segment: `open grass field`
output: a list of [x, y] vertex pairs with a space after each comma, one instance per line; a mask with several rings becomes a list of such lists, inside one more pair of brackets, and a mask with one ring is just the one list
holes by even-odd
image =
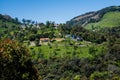
[[[34, 46], [35, 47], [30, 47], [30, 51], [32, 55], [35, 55], [33, 57], [35, 58], [40, 57], [44, 57], [42, 58], [49, 59], [51, 57], [55, 57], [62, 58], [67, 57], [74, 58], [72, 57], [85, 58], [93, 58], [95, 54], [96, 55], [102, 53], [103, 50], [105, 50], [105, 46], [101, 45], [96, 45], [92, 44], [86, 45], [79, 45], [75, 46], [71, 45], [66, 45], [66, 46], [59, 43], [60, 44], [56, 44], [49, 46], [51, 45], [44, 45], [36, 47]], [[90, 48], [93, 48], [93, 53], [91, 54], [90, 52]]]
[[116, 12], [118, 11], [114, 12], [110, 12], [106, 13], [100, 21], [95, 23], [90, 23], [85, 26], [86, 29], [90, 29], [95, 28], [93, 29], [98, 29], [106, 27], [111, 27], [109, 28], [114, 27], [115, 27], [120, 25], [120, 12]]

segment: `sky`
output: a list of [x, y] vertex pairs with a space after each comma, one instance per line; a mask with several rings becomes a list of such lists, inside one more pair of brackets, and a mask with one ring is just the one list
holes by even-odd
[[16, 17], [21, 20], [23, 19], [23, 18], [45, 23], [47, 21], [54, 21], [56, 23], [64, 23], [77, 16], [83, 14], [87, 12], [100, 10], [100, 9], [111, 6], [120, 6], [120, 0], [0, 0], [0, 14], [5, 14], [9, 15], [14, 18]]

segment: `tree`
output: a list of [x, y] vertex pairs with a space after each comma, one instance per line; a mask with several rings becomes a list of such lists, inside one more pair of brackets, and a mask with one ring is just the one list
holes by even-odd
[[31, 32], [34, 34], [36, 34], [38, 30], [38, 29], [34, 27], [34, 28], [31, 29]]
[[35, 39], [35, 35], [30, 35], [29, 39], [30, 41], [34, 41]]
[[29, 26], [32, 21], [30, 20], [26, 20], [26, 21]]
[[35, 41], [35, 45], [38, 46], [39, 46], [39, 39], [36, 38]]
[[96, 53], [96, 49], [94, 45], [90, 47], [89, 48], [89, 54], [95, 55]]
[[22, 19], [23, 24], [25, 25], [26, 21], [25, 19]]
[[27, 49], [18, 43], [14, 41], [12, 41], [9, 39], [5, 40], [0, 41], [0, 80], [38, 80], [38, 78], [39, 78], [37, 69], [36, 69], [31, 61], [31, 58], [30, 57]]
[[50, 42], [53, 37], [54, 39], [54, 32], [50, 32], [48, 37], [50, 38]]
[[15, 23], [17, 23], [18, 25], [19, 21], [17, 17], [15, 19]]
[[46, 27], [49, 28], [50, 26], [50, 21], [46, 21]]
[[56, 27], [54, 26], [55, 22], [51, 22], [50, 24], [50, 28]]
[[41, 27], [46, 26], [44, 25], [46, 24], [42, 23], [37, 24], [40, 26], [38, 27]]

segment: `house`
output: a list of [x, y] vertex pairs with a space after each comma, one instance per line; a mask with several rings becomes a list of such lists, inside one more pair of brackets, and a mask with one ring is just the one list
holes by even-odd
[[80, 37], [77, 36], [76, 40], [78, 41], [82, 41], [83, 39], [84, 38]]
[[50, 40], [49, 38], [40, 38], [40, 43], [47, 42], [51, 41]]
[[65, 38], [70, 38], [71, 36], [72, 35], [69, 34], [65, 35]]
[[55, 29], [58, 29], [59, 24], [54, 24]]

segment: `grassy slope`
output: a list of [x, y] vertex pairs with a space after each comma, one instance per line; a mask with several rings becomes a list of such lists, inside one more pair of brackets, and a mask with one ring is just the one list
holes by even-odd
[[97, 29], [107, 27], [111, 27], [109, 28], [113, 27], [118, 26], [120, 25], [120, 12], [116, 12], [118, 11], [114, 12], [110, 12], [106, 13], [100, 21], [95, 23], [89, 23], [89, 24], [85, 26], [85, 28], [90, 29], [92, 29], [92, 25], [93, 27], [93, 28]]
[[[13, 29], [10, 27], [15, 26], [19, 26], [19, 24], [14, 24], [16, 23], [5, 21], [7, 22], [2, 22], [2, 20], [0, 20], [0, 32], [7, 30], [9, 28]], [[5, 24], [5, 25], [9, 27], [7, 28], [3, 28], [3, 24]]]

